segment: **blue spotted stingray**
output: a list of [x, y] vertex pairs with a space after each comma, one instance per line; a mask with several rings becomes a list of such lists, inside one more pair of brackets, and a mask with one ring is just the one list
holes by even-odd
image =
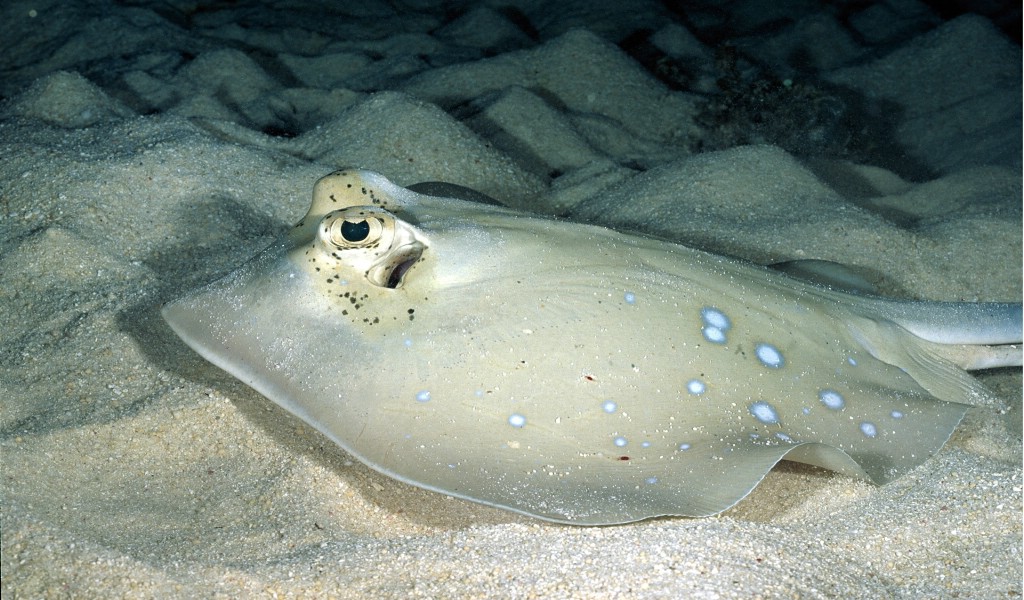
[[704, 516], [724, 511], [746, 496], [781, 459], [798, 461], [883, 484], [903, 475], [939, 451], [968, 408], [989, 394], [965, 369], [1020, 364], [1021, 304], [902, 302], [836, 291], [767, 269], [654, 239], [529, 215], [486, 204], [436, 196], [400, 187], [372, 172], [344, 169], [317, 181], [309, 213], [285, 236], [225, 278], [165, 306], [162, 314], [176, 333], [198, 353], [301, 418], [370, 467], [412, 485], [557, 522], [587, 525], [622, 523], [663, 515]]

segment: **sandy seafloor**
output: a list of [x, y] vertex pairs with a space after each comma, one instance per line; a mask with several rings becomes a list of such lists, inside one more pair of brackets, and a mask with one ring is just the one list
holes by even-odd
[[4, 598], [251, 597], [1019, 598], [1021, 594], [1021, 370], [1006, 367], [979, 374], [1000, 400], [971, 410], [944, 450], [902, 479], [883, 487], [784, 462], [746, 499], [717, 518], [662, 518], [623, 526], [587, 528], [554, 525], [413, 488], [374, 473], [246, 386], [198, 358], [158, 318], [161, 303], [231, 270], [305, 213], [315, 178], [346, 164], [377, 170], [402, 184], [441, 179], [480, 190], [512, 206], [648, 233], [763, 264], [806, 257], [860, 266], [887, 295], [917, 299], [1019, 301], [1021, 297], [1021, 46], [1002, 31], [1019, 31], [1019, 5], [985, 15], [938, 13], [914, 1], [833, 3], [694, 2], [686, 6], [643, 0], [620, 2], [367, 2], [346, 11], [332, 3], [52, 2], [4, 2], [0, 16], [0, 438], [2, 453], [2, 590]]

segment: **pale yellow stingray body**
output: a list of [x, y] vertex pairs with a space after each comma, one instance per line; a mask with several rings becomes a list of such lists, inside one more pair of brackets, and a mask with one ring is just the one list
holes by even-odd
[[285, 237], [227, 277], [164, 307], [164, 316], [176, 332], [199, 353], [313, 426], [371, 467], [411, 484], [554, 521], [581, 524], [621, 523], [661, 515], [703, 516], [720, 512], [741, 500], [781, 458], [809, 463], [882, 483], [900, 476], [940, 449], [972, 401], [986, 392], [960, 366], [1019, 363], [1019, 352], [1005, 345], [1020, 341], [1020, 304], [903, 303], [836, 292], [765, 269], [663, 241], [515, 212], [500, 207], [415, 193], [371, 172], [346, 169], [318, 181], [309, 214]]

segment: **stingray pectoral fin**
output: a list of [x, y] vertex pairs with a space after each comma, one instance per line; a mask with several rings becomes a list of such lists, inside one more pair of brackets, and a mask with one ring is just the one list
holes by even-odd
[[[515, 497], [498, 500], [467, 496], [474, 500], [503, 507], [546, 520], [581, 525], [611, 525], [633, 522], [654, 517], [705, 517], [721, 513], [731, 508], [748, 496], [776, 464], [804, 446], [817, 444], [785, 444], [770, 446], [736, 445], [733, 452], [722, 454], [708, 448], [690, 448], [688, 468], [681, 472], [669, 465], [645, 471], [633, 481], [623, 480], [619, 477], [602, 477], [600, 470], [591, 468], [587, 479], [577, 484], [577, 493], [565, 497], [563, 483], [544, 481], [539, 485], [528, 485], [517, 488]], [[863, 478], [867, 477], [848, 456], [845, 462], [833, 457], [831, 464], [842, 465], [848, 469], [844, 472]], [[843, 454], [838, 450], [830, 448], [833, 453]], [[551, 502], [561, 496], [563, 501]]]
[[[720, 463], [714, 468], [707, 463], [695, 465], [695, 469], [708, 469], [705, 478], [695, 476], [691, 481], [704, 481], [706, 485], [692, 485], [692, 488], [673, 495], [663, 495], [659, 500], [664, 506], [646, 508], [647, 516], [670, 516], [703, 517], [719, 514], [731, 508], [748, 496], [774, 467], [798, 446], [746, 447], [728, 455], [710, 457], [711, 464]], [[628, 520], [647, 518], [640, 513]], [[712, 468], [720, 473], [713, 475]]]
[[[260, 317], [243, 319], [231, 314], [233, 309], [229, 298], [217, 293], [216, 289], [207, 288], [203, 293], [188, 296], [167, 304], [161, 310], [162, 317], [179, 338], [205, 359], [269, 398], [277, 399], [285, 396], [276, 379], [272, 377], [262, 365], [266, 364], [260, 344], [254, 342], [252, 331], [262, 326]], [[301, 412], [298, 407], [290, 404], [285, 407], [294, 412]], [[225, 322], [232, 326], [228, 327], [222, 326]]]
[[921, 338], [892, 322], [882, 319], [861, 318], [849, 320], [848, 326], [852, 334], [872, 356], [890, 365], [900, 368], [913, 379], [915, 383], [937, 399], [948, 402], [975, 405], [987, 404], [993, 400], [992, 394], [978, 381], [946, 354], [950, 346], [935, 343]]
[[[929, 452], [916, 456], [893, 457], [892, 451], [869, 447], [867, 443], [849, 453], [834, 446], [823, 443], [782, 444], [775, 446], [748, 447], [740, 449], [726, 457], [716, 457], [721, 473], [708, 479], [716, 484], [677, 494], [661, 516], [703, 517], [720, 513], [731, 508], [748, 496], [774, 466], [784, 460], [820, 467], [848, 476], [881, 484], [894, 480], [916, 467], [926, 458], [941, 448], [966, 410], [965, 406], [940, 403], [944, 405], [932, 428], [914, 446], [927, 448]], [[876, 445], [902, 445], [900, 440], [878, 439]], [[648, 516], [657, 515], [658, 511], [647, 508]], [[679, 506], [685, 506], [686, 510], [679, 510]], [[644, 517], [639, 515], [629, 521]]]
[[307, 323], [302, 316], [308, 314], [311, 295], [304, 292], [308, 285], [285, 257], [288, 248], [276, 243], [226, 276], [164, 305], [161, 311], [162, 317], [179, 338], [204, 358], [298, 416], [307, 419], [307, 410], [299, 403], [295, 402], [293, 365], [302, 359], [301, 348], [295, 338]]
[[848, 454], [832, 446], [820, 443], [805, 443], [794, 447], [784, 456], [786, 460], [802, 463], [823, 468], [852, 477], [879, 482], [873, 477], [855, 460]]
[[824, 443], [807, 443], [795, 447], [783, 458], [787, 460], [816, 466], [849, 476], [867, 480], [880, 485], [898, 479], [920, 465], [928, 458], [938, 452], [948, 440], [968, 409], [968, 405], [938, 401], [928, 403], [924, 410], [913, 410], [916, 426], [885, 431], [886, 426], [882, 423], [872, 426], [882, 429], [873, 433], [875, 437], [842, 450]]

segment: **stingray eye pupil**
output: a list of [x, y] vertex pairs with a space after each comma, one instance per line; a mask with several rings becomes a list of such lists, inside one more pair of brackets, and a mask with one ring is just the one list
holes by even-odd
[[345, 240], [351, 242], [359, 242], [365, 240], [369, 234], [370, 230], [370, 224], [365, 220], [357, 222], [344, 221], [341, 225], [340, 232]]

